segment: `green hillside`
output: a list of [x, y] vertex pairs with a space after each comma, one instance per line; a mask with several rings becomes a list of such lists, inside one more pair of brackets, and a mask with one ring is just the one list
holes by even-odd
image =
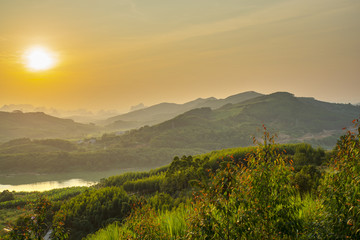
[[[204, 108], [193, 109], [172, 119], [151, 127], [144, 127], [117, 138], [113, 138], [112, 143], [136, 147], [142, 146], [155, 147], [174, 147], [199, 148], [208, 150], [225, 148], [230, 147], [251, 145], [252, 141], [251, 136], [259, 136], [259, 129], [263, 124], [273, 132], [278, 133], [278, 142], [308, 142], [328, 148], [332, 148], [341, 134], [343, 128], [348, 126], [351, 121], [360, 116], [360, 107], [347, 104], [339, 104], [322, 102], [311, 98], [298, 98], [289, 93], [281, 92], [255, 98], [236, 104], [228, 104], [218, 109]], [[111, 144], [110, 140], [107, 144]]]
[[0, 112], [0, 141], [6, 141], [17, 138], [64, 138], [85, 136], [89, 133], [96, 131], [97, 130], [96, 126], [77, 123], [70, 119], [63, 119], [51, 116], [41, 112], [34, 112], [24, 113], [20, 111], [15, 111], [13, 112]]
[[[18, 145], [11, 142], [0, 146], [0, 175], [13, 172], [20, 173], [28, 172], [37, 173], [67, 172], [78, 171], [95, 171], [113, 169], [136, 168], [150, 168], [162, 166], [169, 163], [174, 155], [202, 154], [208, 151], [241, 146], [252, 146], [254, 137], [262, 136], [262, 127], [263, 123], [271, 132], [278, 134], [277, 142], [282, 143], [293, 143], [306, 142], [329, 149], [334, 147], [339, 136], [344, 132], [343, 127], [348, 127], [353, 119], [359, 117], [360, 107], [347, 104], [338, 104], [322, 102], [311, 98], [298, 98], [289, 93], [275, 93], [269, 95], [257, 97], [237, 104], [227, 104], [219, 109], [203, 108], [193, 109], [172, 119], [151, 127], [146, 126], [139, 129], [129, 131], [121, 135], [108, 133], [99, 138], [85, 139], [75, 144], [68, 145], [60, 141], [55, 144], [45, 144], [41, 142], [20, 139]], [[76, 124], [71, 121], [69, 123]]]
[[[170, 165], [144, 172], [131, 172], [103, 179], [95, 186], [86, 189], [82, 188], [62, 189], [46, 192], [36, 198], [34, 193], [19, 193], [4, 191], [0, 194], [0, 217], [4, 216], [0, 224], [7, 227], [7, 231], [0, 232], [0, 236], [6, 239], [19, 239], [18, 236], [25, 236], [20, 239], [41, 239], [49, 228], [54, 229], [52, 237], [56, 239], [86, 239], [90, 240], [115, 239], [158, 239], [169, 240], [174, 239], [285, 239], [360, 239], [359, 210], [360, 204], [359, 181], [360, 133], [359, 120], [354, 120], [356, 131], [347, 133], [340, 138], [334, 151], [325, 152], [322, 148], [314, 148], [308, 144], [276, 144], [272, 135], [263, 127], [263, 137], [254, 147], [225, 149], [195, 156], [174, 157]], [[24, 207], [22, 212], [16, 211]]]

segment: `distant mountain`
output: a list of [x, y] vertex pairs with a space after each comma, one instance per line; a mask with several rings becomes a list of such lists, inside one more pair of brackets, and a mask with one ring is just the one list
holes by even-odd
[[91, 111], [86, 109], [82, 109], [68, 110], [51, 108], [43, 107], [36, 107], [32, 105], [28, 104], [10, 104], [0, 107], [0, 111], [11, 112], [15, 111], [28, 112], [42, 112], [46, 114], [60, 118], [71, 119], [77, 122], [84, 123], [92, 123], [100, 120], [106, 118], [119, 114], [119, 112], [115, 110], [100, 110], [96, 112]]
[[240, 103], [234, 104], [229, 103], [218, 109], [204, 108], [193, 109], [172, 119], [151, 127], [144, 127], [119, 138], [120, 142], [131, 146], [168, 147], [199, 148], [209, 150], [251, 145], [253, 140], [249, 136], [260, 136], [262, 132], [261, 128], [263, 124], [273, 133], [279, 136], [276, 142], [307, 142], [329, 148], [335, 145], [337, 138], [343, 133], [342, 128], [351, 125], [352, 120], [360, 116], [360, 107], [349, 104], [338, 104], [323, 102], [310, 98], [301, 98], [285, 92], [279, 92], [273, 94], [256, 97]]
[[12, 112], [0, 112], [0, 141], [6, 141], [17, 138], [61, 138], [78, 137], [82, 137], [91, 132], [93, 132], [98, 129], [94, 125], [77, 123], [72, 120], [59, 118], [51, 116], [41, 112], [36, 112], [24, 113], [20, 111], [16, 111]]
[[130, 111], [140, 110], [141, 109], [145, 108], [145, 105], [142, 103], [139, 104], [134, 106], [132, 106], [130, 107]]
[[[106, 120], [101, 122], [101, 124], [106, 125], [111, 128], [115, 126], [126, 128], [124, 127], [126, 122], [131, 122], [127, 125], [134, 127], [139, 127], [147, 125], [152, 125], [157, 124], [170, 119], [188, 111], [195, 108], [208, 107], [215, 109], [220, 107], [226, 104], [232, 103], [233, 104], [238, 103], [257, 97], [262, 96], [262, 94], [253, 91], [249, 91], [228, 97], [224, 99], [217, 99], [213, 97], [204, 99], [200, 98], [183, 104], [167, 103], [162, 103], [141, 109], [137, 110], [124, 114], [109, 118]], [[114, 123], [118, 121], [121, 121], [121, 125]]]
[[[0, 112], [0, 139], [10, 136], [14, 138], [22, 138], [0, 144], [0, 173], [43, 172], [76, 171], [81, 170], [97, 171], [106, 169], [162, 166], [169, 163], [174, 156], [193, 155], [226, 148], [253, 145], [252, 136], [259, 140], [264, 131], [262, 125], [264, 124], [271, 134], [278, 134], [277, 143], [289, 143], [306, 142], [329, 149], [334, 147], [339, 136], [344, 133], [343, 127], [350, 127], [352, 120], [360, 117], [360, 107], [349, 104], [337, 104], [318, 101], [313, 98], [301, 98], [285, 92], [280, 92], [267, 95], [263, 95], [236, 103], [230, 103], [242, 95], [237, 95], [222, 100], [212, 99], [198, 99], [187, 104], [193, 107], [200, 106], [154, 126], [145, 126], [135, 130], [125, 132], [119, 131], [103, 134], [100, 138], [85, 139], [74, 144], [58, 139], [32, 140], [23, 138], [52, 138], [72, 136], [82, 134], [94, 130], [95, 126], [76, 123], [71, 120], [61, 119], [49, 116], [43, 113], [23, 113], [19, 112], [9, 113]], [[167, 104], [163, 103], [152, 107], [170, 111], [178, 104]], [[131, 127], [138, 122], [117, 120], [114, 124]], [[202, 107], [216, 104], [226, 104], [221, 107]], [[129, 112], [128, 119], [132, 120]]]

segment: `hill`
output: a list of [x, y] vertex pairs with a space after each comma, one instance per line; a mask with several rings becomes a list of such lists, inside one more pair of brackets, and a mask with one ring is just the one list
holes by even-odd
[[144, 126], [157, 124], [170, 119], [188, 111], [195, 108], [208, 107], [215, 109], [220, 107], [226, 104], [233, 103], [231, 104], [238, 103], [263, 95], [255, 92], [250, 91], [230, 96], [224, 99], [217, 99], [212, 97], [204, 99], [200, 98], [183, 104], [169, 103], [162, 103], [145, 108], [137, 110], [124, 114], [109, 118], [101, 122], [101, 124], [106, 125], [108, 129], [117, 129], [121, 130]]
[[94, 125], [77, 123], [70, 119], [64, 119], [51, 116], [46, 114], [42, 112], [36, 112], [24, 113], [20, 111], [16, 111], [12, 112], [0, 112], [0, 141], [6, 141], [17, 138], [58, 138], [81, 137], [91, 132], [93, 132], [97, 129]]
[[360, 116], [360, 107], [349, 104], [339, 104], [323, 102], [310, 98], [301, 98], [285, 92], [279, 92], [272, 94], [258, 97], [236, 104], [227, 104], [217, 109], [201, 108], [191, 110], [172, 119], [151, 127], [144, 127], [136, 131], [131, 132], [114, 140], [127, 146], [170, 147], [199, 148], [207, 150], [251, 145], [252, 141], [251, 136], [257, 136], [261, 135], [260, 129], [263, 124], [279, 136], [278, 141], [283, 143], [290, 142], [307, 142], [329, 148], [334, 146], [337, 138], [341, 135], [343, 128], [349, 126], [352, 120]]
[[98, 138], [86, 139], [78, 142], [76, 146], [71, 146], [65, 142], [61, 143], [64, 147], [60, 149], [53, 146], [54, 140], [46, 142], [30, 142], [26, 139], [19, 142], [7, 143], [0, 148], [0, 173], [20, 172], [39, 172], [43, 173], [80, 171], [95, 171], [113, 169], [156, 167], [170, 163], [173, 156], [180, 155], [191, 155], [204, 153], [208, 151], [241, 146], [245, 147], [253, 144], [252, 136], [259, 138], [263, 133], [262, 125], [264, 124], [272, 134], [278, 134], [277, 143], [295, 143], [304, 142], [330, 149], [334, 147], [340, 135], [344, 133], [343, 128], [351, 125], [352, 120], [360, 116], [360, 106], [322, 102], [311, 98], [296, 97], [290, 93], [280, 92], [272, 94], [261, 96], [235, 104], [230, 103], [214, 110], [209, 107], [193, 109], [164, 122], [153, 126], [147, 126], [125, 132], [120, 135], [116, 133], [107, 133]]

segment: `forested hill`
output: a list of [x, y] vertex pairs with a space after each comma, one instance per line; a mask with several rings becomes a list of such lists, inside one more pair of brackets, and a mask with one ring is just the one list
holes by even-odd
[[228, 104], [218, 109], [202, 108], [191, 110], [172, 119], [152, 127], [144, 127], [138, 130], [131, 131], [130, 133], [112, 140], [130, 146], [171, 147], [199, 148], [208, 150], [250, 145], [252, 141], [251, 136], [259, 136], [260, 132], [257, 130], [264, 124], [272, 132], [278, 134], [278, 142], [307, 142], [329, 148], [333, 147], [343, 128], [349, 126], [354, 118], [358, 118], [360, 114], [360, 107], [349, 104], [339, 104], [323, 102], [310, 98], [300, 98], [285, 92], [279, 92], [268, 95], [258, 97], [236, 104]]
[[103, 125], [108, 125], [109, 128], [116, 129], [126, 129], [130, 127], [139, 127], [147, 125], [152, 125], [157, 124], [170, 119], [188, 111], [195, 108], [208, 107], [215, 109], [221, 107], [226, 104], [233, 103], [231, 104], [238, 103], [263, 95], [254, 91], [249, 91], [230, 96], [224, 99], [217, 99], [213, 97], [204, 99], [200, 98], [183, 104], [167, 103], [162, 103], [138, 110], [110, 118], [102, 122]]
[[92, 125], [88, 125], [74, 122], [73, 120], [54, 117], [41, 112], [34, 112], [24, 113], [20, 111], [16, 111], [12, 112], [0, 112], [0, 141], [5, 141], [17, 138], [56, 138], [79, 137], [83, 136], [87, 134], [96, 130], [96, 127]]

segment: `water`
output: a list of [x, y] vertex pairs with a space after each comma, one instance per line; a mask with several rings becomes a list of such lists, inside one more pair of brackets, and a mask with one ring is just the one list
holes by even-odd
[[90, 181], [86, 181], [82, 179], [69, 179], [71, 180], [61, 181], [52, 181], [38, 182], [29, 184], [11, 185], [4, 185], [0, 184], [0, 191], [6, 190], [13, 191], [18, 191], [16, 192], [24, 191], [28, 192], [33, 191], [45, 191], [53, 189], [70, 187], [77, 186], [90, 186], [95, 184], [98, 182]]
[[127, 169], [112, 169], [107, 171], [89, 172], [84, 171], [84, 172], [59, 173], [55, 174], [0, 174], [0, 193], [4, 190], [15, 191], [24, 191], [28, 192], [33, 191], [45, 191], [57, 188], [63, 188], [77, 186], [89, 186], [95, 184], [99, 182], [101, 178], [106, 178], [110, 176], [118, 175], [130, 171], [134, 172], [143, 171], [150, 171], [146, 168], [141, 169], [129, 168]]

